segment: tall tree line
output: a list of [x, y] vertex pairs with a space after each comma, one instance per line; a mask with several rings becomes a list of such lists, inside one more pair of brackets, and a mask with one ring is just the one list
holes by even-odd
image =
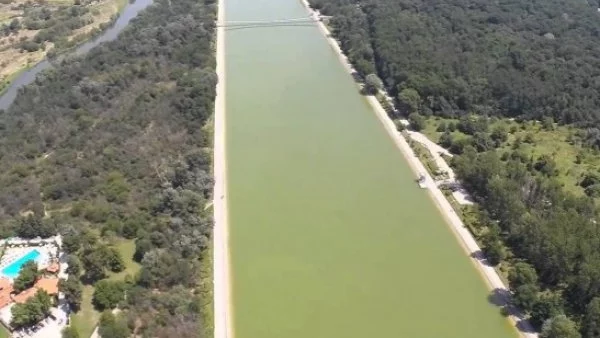
[[405, 89], [415, 90], [419, 94], [420, 108], [424, 113], [457, 116], [470, 112], [492, 115], [522, 116], [539, 119], [547, 115], [560, 122], [590, 125], [600, 119], [600, 40], [600, 22], [596, 2], [547, 0], [536, 0], [525, 2], [513, 0], [490, 1], [440, 0], [314, 0], [310, 3], [325, 14], [334, 16], [329, 23], [345, 51], [362, 77], [374, 72], [382, 79], [388, 91], [396, 97]]

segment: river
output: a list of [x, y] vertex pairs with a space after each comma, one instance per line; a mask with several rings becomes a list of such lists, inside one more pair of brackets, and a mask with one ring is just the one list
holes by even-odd
[[[84, 43], [71, 52], [71, 55], [81, 55], [86, 53], [94, 47], [104, 42], [114, 40], [118, 35], [139, 12], [151, 4], [153, 0], [136, 0], [126, 4], [119, 16], [112, 25], [98, 36], [91, 40]], [[45, 59], [38, 63], [33, 67], [22, 72], [0, 96], [0, 109], [7, 109], [12, 103], [17, 96], [20, 88], [33, 82], [38, 73], [53, 66], [49, 60]]]
[[[426, 337], [495, 338], [515, 336], [515, 331], [487, 299], [489, 291], [426, 193], [418, 187], [406, 162], [314, 23], [298, 23], [256, 27], [225, 27], [227, 196], [229, 208], [229, 239], [231, 262], [233, 324], [236, 338]], [[305, 17], [309, 15], [298, 0], [225, 0], [226, 21], [255, 21]]]

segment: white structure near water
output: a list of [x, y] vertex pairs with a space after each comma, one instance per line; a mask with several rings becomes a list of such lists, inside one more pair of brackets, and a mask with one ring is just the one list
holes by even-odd
[[[67, 266], [64, 253], [61, 252], [62, 240], [60, 234], [49, 238], [39, 238], [31, 239], [11, 238], [0, 241], [1, 254], [0, 261], [0, 320], [5, 327], [11, 330], [12, 310], [15, 304], [24, 303], [39, 290], [44, 290], [55, 299], [54, 307], [50, 308], [50, 316], [46, 318], [33, 327], [19, 330], [12, 331], [12, 337], [53, 338], [60, 338], [62, 329], [68, 324], [69, 308], [58, 289], [58, 283], [61, 278], [65, 280], [68, 276], [66, 272]], [[14, 292], [12, 285], [23, 265], [30, 261], [35, 261], [42, 275], [32, 287], [19, 293]]]

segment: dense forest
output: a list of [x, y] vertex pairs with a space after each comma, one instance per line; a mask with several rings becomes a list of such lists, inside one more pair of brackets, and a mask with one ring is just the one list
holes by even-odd
[[[599, 213], [600, 177], [595, 169], [577, 180], [584, 194], [564, 185], [564, 177], [573, 174], [558, 171], [556, 163], [556, 149], [535, 157], [526, 151], [537, 143], [535, 132], [524, 138], [516, 137], [517, 125], [508, 129], [497, 123], [497, 117], [511, 117], [519, 121], [540, 120], [544, 129], [551, 131], [555, 122], [574, 125], [580, 129], [572, 135], [555, 134], [567, 143], [581, 144], [598, 157], [600, 110], [600, 20], [597, 2], [545, 0], [523, 1], [405, 0], [312, 0], [311, 4], [324, 14], [333, 16], [328, 23], [361, 77], [376, 84], [378, 77], [396, 102], [397, 110], [391, 114], [409, 115], [413, 128], [423, 128], [426, 116], [440, 116], [453, 122], [439, 126], [440, 143], [456, 154], [452, 162], [458, 176], [478, 203], [473, 224], [479, 231], [479, 237], [490, 263], [508, 265], [507, 277], [514, 295], [512, 302], [523, 310], [544, 337], [600, 337], [600, 226], [597, 222]], [[520, 122], [523, 129], [532, 122]], [[584, 161], [578, 153], [576, 161]]]
[[[109, 310], [117, 306], [123, 311], [117, 315], [105, 312], [100, 320], [102, 336], [113, 337], [198, 337], [209, 331], [212, 322], [203, 323], [202, 306], [212, 301], [204, 282], [202, 259], [209, 242], [212, 226], [212, 210], [206, 208], [212, 192], [211, 149], [212, 130], [208, 122], [212, 114], [216, 82], [214, 48], [216, 5], [213, 0], [158, 0], [136, 18], [117, 40], [97, 47], [84, 57], [69, 58], [39, 76], [33, 84], [25, 88], [7, 111], [0, 111], [0, 232], [3, 237], [17, 235], [27, 238], [50, 235], [58, 231], [64, 238], [64, 250], [68, 251], [71, 277], [60, 285], [75, 312], [90, 304], [82, 304], [82, 287], [95, 286], [93, 304], [97, 310]], [[139, 273], [120, 280], [106, 279], [123, 270], [126, 259], [138, 261], [141, 267]], [[133, 257], [124, 257], [113, 243], [127, 240], [136, 242]], [[78, 333], [71, 327], [64, 336], [75, 337]]]
[[[454, 117], [472, 113], [541, 119], [550, 115], [559, 123], [574, 123], [593, 128], [600, 119], [600, 25], [596, 1], [535, 0], [526, 2], [512, 0], [490, 1], [438, 0], [314, 0], [310, 3], [325, 14], [334, 16], [329, 23], [359, 73], [364, 77], [372, 73], [379, 75], [389, 93], [398, 99], [401, 92], [416, 94], [423, 113]], [[592, 142], [599, 144], [598, 130], [594, 128]]]

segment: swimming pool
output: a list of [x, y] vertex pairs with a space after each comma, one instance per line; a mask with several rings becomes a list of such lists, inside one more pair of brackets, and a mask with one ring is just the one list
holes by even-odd
[[26, 254], [3, 269], [2, 272], [6, 277], [13, 279], [17, 277], [20, 271], [22, 266], [29, 261], [37, 259], [41, 254], [39, 251], [34, 249], [30, 251]]

